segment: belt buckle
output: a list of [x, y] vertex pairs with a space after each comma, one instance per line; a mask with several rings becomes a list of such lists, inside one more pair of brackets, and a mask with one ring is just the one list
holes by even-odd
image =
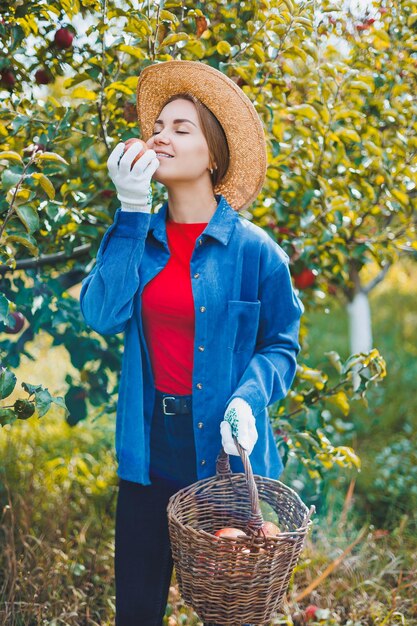
[[175, 397], [173, 396], [166, 396], [162, 398], [163, 411], [164, 415], [176, 415], [176, 413], [174, 412], [167, 412], [166, 410], [165, 401], [168, 399], [174, 399], [175, 401]]

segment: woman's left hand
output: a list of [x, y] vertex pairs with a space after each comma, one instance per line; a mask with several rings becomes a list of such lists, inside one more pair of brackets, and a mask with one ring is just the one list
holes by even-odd
[[238, 442], [247, 452], [250, 456], [258, 438], [254, 415], [250, 406], [243, 398], [235, 397], [229, 404], [225, 412], [224, 419], [220, 424], [220, 428], [222, 439], [222, 444], [226, 453], [230, 455], [240, 456], [233, 439], [232, 434], [236, 437]]

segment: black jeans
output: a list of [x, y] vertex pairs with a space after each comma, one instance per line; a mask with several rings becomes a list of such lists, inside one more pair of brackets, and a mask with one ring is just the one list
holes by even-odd
[[[120, 478], [116, 508], [115, 545], [116, 619], [116, 626], [162, 626], [167, 603], [173, 567], [166, 509], [170, 496], [181, 488], [198, 480], [196, 469], [192, 415], [182, 415], [167, 416], [158, 408], [160, 403], [156, 402], [152, 426], [151, 441], [151, 485], [143, 485]], [[172, 449], [173, 444], [180, 446], [180, 454], [176, 448]], [[171, 464], [171, 476], [166, 475]]]

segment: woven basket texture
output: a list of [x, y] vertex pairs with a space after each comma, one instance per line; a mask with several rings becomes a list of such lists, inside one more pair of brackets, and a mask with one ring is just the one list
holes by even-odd
[[[180, 490], [170, 498], [167, 510], [172, 552], [179, 590], [185, 602], [190, 605], [204, 622], [212, 622], [229, 626], [237, 626], [245, 623], [266, 625], [280, 608], [302, 548], [305, 537], [312, 523], [310, 518], [315, 509], [304, 504], [296, 492], [278, 480], [253, 475], [248, 455], [234, 437], [235, 444], [241, 456], [245, 473], [231, 473], [229, 458], [222, 448], [216, 461], [216, 476], [198, 481]], [[266, 537], [260, 529], [264, 521], [259, 502], [267, 505], [281, 531], [276, 537]], [[215, 537], [214, 533], [225, 526], [242, 529], [247, 536], [232, 538]]]

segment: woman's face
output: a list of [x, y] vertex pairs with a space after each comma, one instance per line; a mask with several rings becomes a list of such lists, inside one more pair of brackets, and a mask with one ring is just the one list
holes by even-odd
[[[190, 182], [205, 176], [211, 185], [210, 175], [208, 169], [210, 165], [209, 151], [207, 143], [201, 128], [194, 103], [184, 99], [178, 99], [169, 103], [163, 108], [154, 125], [154, 135], [147, 141], [147, 145], [156, 152], [160, 165], [154, 174], [152, 178], [168, 187], [181, 182]], [[168, 157], [158, 153], [165, 153], [172, 156]]]

